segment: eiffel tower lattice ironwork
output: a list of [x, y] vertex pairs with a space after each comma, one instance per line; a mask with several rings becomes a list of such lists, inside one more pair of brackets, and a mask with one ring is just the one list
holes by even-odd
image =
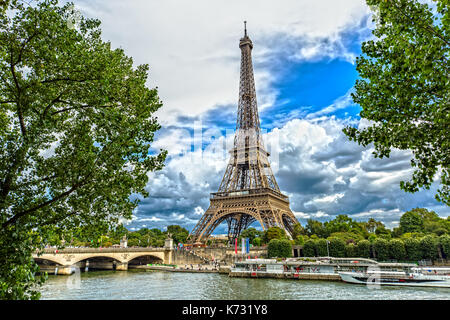
[[218, 225], [225, 221], [228, 225], [228, 237], [230, 241], [238, 237], [242, 231], [255, 221], [259, 222], [264, 230], [270, 227], [277, 226], [292, 234], [294, 224], [298, 222], [289, 207], [289, 200], [287, 196], [281, 193], [270, 166], [268, 158], [269, 154], [265, 149], [263, 143], [258, 112], [251, 54], [253, 43], [248, 37], [246, 27], [244, 37], [240, 39], [241, 59], [239, 97], [236, 131], [234, 141], [234, 147], [230, 152], [231, 156], [218, 191], [210, 195], [210, 206], [200, 219], [188, 237], [188, 241], [192, 243], [205, 241]]

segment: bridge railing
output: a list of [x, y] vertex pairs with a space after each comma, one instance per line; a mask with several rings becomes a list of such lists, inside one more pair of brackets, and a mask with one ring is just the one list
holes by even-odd
[[55, 253], [56, 251], [59, 253], [89, 253], [96, 252], [109, 253], [132, 252], [152, 252], [165, 250], [168, 248], [160, 247], [128, 247], [126, 248], [66, 248], [62, 249], [52, 248], [47, 248], [38, 252], [47, 254], [50, 253]]

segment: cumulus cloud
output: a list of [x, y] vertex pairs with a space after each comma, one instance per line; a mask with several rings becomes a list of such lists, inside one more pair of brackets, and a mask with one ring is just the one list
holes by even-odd
[[310, 60], [319, 59], [325, 56], [332, 58], [339, 56], [347, 60], [353, 60], [353, 54], [347, 49], [342, 36], [347, 30], [361, 29], [361, 20], [366, 21], [369, 11], [363, 0], [320, 0], [312, 2], [308, 1], [286, 0], [275, 2], [268, 0], [239, 1], [235, 0], [221, 2], [204, 0], [196, 1], [147, 1], [143, 0], [125, 1], [115, 0], [105, 1], [79, 0], [74, 3], [84, 16], [99, 18], [102, 22], [103, 38], [111, 41], [113, 47], [123, 47], [127, 54], [133, 57], [136, 64], [146, 63], [150, 65], [150, 75], [149, 86], [157, 86], [165, 107], [157, 113], [165, 125], [176, 122], [178, 115], [199, 115], [219, 104], [234, 103], [238, 92], [239, 68], [240, 52], [238, 48], [238, 42], [243, 33], [243, 21], [247, 19], [249, 33], [254, 43], [254, 63], [259, 66], [255, 70], [259, 104], [262, 109], [272, 104], [277, 94], [276, 90], [272, 85], [277, 78], [273, 69], [281, 52], [290, 59], [299, 60]]
[[[261, 0], [244, 1], [233, 0], [222, 2], [203, 0], [193, 2], [169, 0], [165, 1], [106, 1], [79, 0], [74, 3], [85, 16], [99, 18], [102, 22], [103, 38], [111, 41], [113, 47], [120, 47], [139, 64], [150, 64], [149, 87], [159, 86], [159, 94], [164, 104], [157, 114], [163, 126], [152, 146], [155, 150], [163, 148], [170, 152], [163, 171], [149, 173], [149, 198], [143, 199], [128, 223], [131, 228], [146, 226], [163, 228], [171, 224], [179, 224], [191, 230], [209, 205], [209, 193], [217, 191], [227, 163], [234, 136], [228, 130], [235, 126], [238, 89], [240, 52], [238, 42], [243, 33], [243, 21], [247, 19], [249, 33], [254, 44], [253, 58], [259, 110], [270, 110], [273, 127], [264, 136], [274, 174], [282, 191], [289, 195], [291, 208], [301, 223], [310, 218], [327, 220], [338, 214], [347, 214], [362, 220], [372, 216], [393, 226], [401, 213], [416, 206], [425, 206], [446, 217], [450, 211], [433, 199], [433, 190], [412, 195], [399, 190], [399, 181], [411, 177], [409, 164], [411, 153], [395, 150], [389, 159], [373, 159], [371, 146], [364, 148], [349, 140], [342, 132], [344, 125], [353, 124], [361, 128], [370, 124], [365, 120], [337, 119], [333, 115], [351, 105], [351, 90], [320, 110], [309, 106], [288, 108], [285, 113], [272, 112], [271, 106], [291, 105], [289, 96], [280, 101], [278, 81], [289, 73], [286, 62], [305, 63], [338, 59], [354, 64], [356, 46], [367, 37], [370, 30], [370, 13], [364, 1], [358, 0], [279, 1]], [[222, 226], [217, 233], [225, 231]]]
[[[348, 122], [332, 117], [323, 117], [319, 120], [293, 119], [280, 128], [276, 128], [264, 135], [265, 143], [271, 146], [271, 164], [281, 190], [290, 197], [290, 206], [299, 221], [303, 223], [308, 219], [328, 220], [339, 214], [347, 214], [358, 220], [367, 220], [370, 216], [383, 221], [390, 227], [394, 226], [402, 213], [418, 205], [430, 205], [442, 216], [450, 215], [447, 208], [438, 204], [433, 198], [433, 193], [423, 191], [413, 195], [403, 192], [399, 187], [399, 181], [410, 178], [412, 171], [409, 165], [411, 155], [408, 151], [394, 150], [390, 159], [377, 159], [372, 157], [373, 147], [364, 148], [348, 140], [341, 130]], [[149, 174], [150, 180], [148, 187], [150, 198], [144, 199], [138, 209], [136, 216], [142, 217], [153, 216], [165, 219], [165, 224], [178, 223], [190, 230], [194, 227], [201, 215], [209, 207], [209, 193], [217, 191], [229, 157], [215, 151], [225, 147], [226, 136], [212, 142], [218, 148], [207, 148], [190, 152], [182, 156], [170, 159], [162, 171]], [[217, 232], [225, 232], [225, 226], [221, 226]], [[227, 138], [232, 141], [232, 136]]]

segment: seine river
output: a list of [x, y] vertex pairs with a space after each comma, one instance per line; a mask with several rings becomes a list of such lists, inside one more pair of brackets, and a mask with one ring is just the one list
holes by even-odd
[[110, 300], [118, 300], [122, 299], [133, 300], [198, 300], [202, 299], [215, 300], [307, 300], [311, 299], [342, 300], [375, 300], [418, 299], [425, 300], [450, 299], [450, 289], [442, 288], [382, 287], [378, 289], [360, 285], [355, 285], [337, 282], [296, 280], [270, 279], [231, 278], [226, 275], [214, 273], [189, 273], [179, 272], [145, 271], [97, 271], [68, 276], [50, 276], [41, 289], [43, 300], [55, 299], [62, 300], [93, 300], [97, 299]]

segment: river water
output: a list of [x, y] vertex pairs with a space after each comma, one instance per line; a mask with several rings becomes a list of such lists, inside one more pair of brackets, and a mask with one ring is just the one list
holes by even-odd
[[132, 300], [198, 300], [202, 299], [215, 300], [308, 300], [312, 299], [341, 300], [377, 300], [418, 299], [425, 300], [450, 299], [450, 289], [446, 288], [383, 287], [377, 289], [361, 285], [355, 285], [339, 282], [273, 279], [231, 278], [227, 275], [214, 273], [194, 273], [134, 270], [132, 271], [98, 271], [76, 274], [69, 276], [50, 276], [46, 283], [41, 288], [41, 299], [76, 300], [93, 300], [97, 299], [112, 300], [119, 300], [123, 299]]

